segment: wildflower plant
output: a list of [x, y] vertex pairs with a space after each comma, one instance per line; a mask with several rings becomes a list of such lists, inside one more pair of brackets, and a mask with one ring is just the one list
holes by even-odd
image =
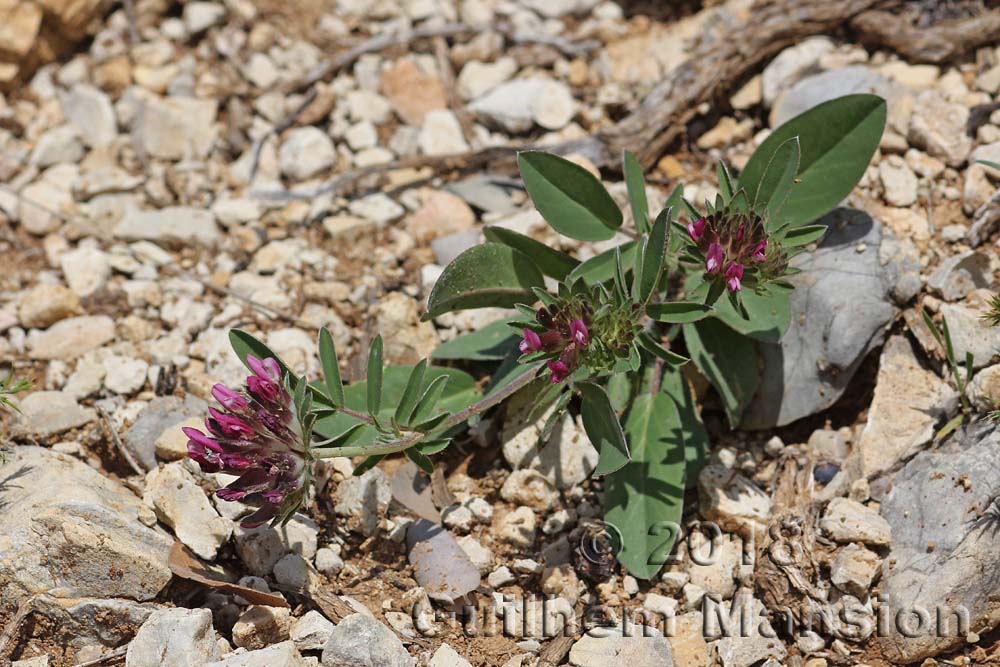
[[518, 162], [525, 187], [540, 214], [557, 233], [581, 241], [620, 242], [585, 261], [503, 226], [485, 227], [486, 242], [465, 251], [446, 267], [429, 295], [425, 318], [487, 306], [515, 309], [516, 315], [445, 343], [432, 354], [438, 361], [473, 360], [500, 364], [481, 392], [472, 377], [457, 368], [432, 366], [425, 360], [411, 367], [383, 367], [381, 337], [370, 343], [366, 380], [344, 387], [331, 335], [321, 330], [318, 347], [325, 378], [311, 383], [294, 375], [268, 348], [244, 331], [230, 332], [234, 348], [253, 373], [242, 391], [217, 388], [215, 396], [224, 409], [209, 416], [206, 433], [189, 431], [191, 455], [206, 468], [241, 475], [218, 495], [257, 506], [249, 522], [286, 518], [305, 499], [311, 461], [332, 456], [366, 456], [361, 473], [387, 455], [402, 452], [426, 470], [433, 470], [429, 457], [443, 450], [464, 425], [520, 390], [533, 391], [535, 416], [551, 411], [540, 432], [543, 444], [567, 409], [578, 413], [599, 456], [593, 474], [603, 479], [606, 523], [614, 528], [618, 559], [633, 575], [649, 579], [661, 568], [678, 533], [685, 488], [696, 480], [708, 439], [681, 369], [690, 359], [717, 389], [733, 427], [757, 388], [740, 370], [756, 363], [754, 340], [777, 340], [789, 325], [792, 258], [823, 237], [825, 226], [811, 224], [846, 197], [863, 174], [879, 142], [885, 122], [885, 101], [870, 95], [851, 95], [817, 106], [775, 130], [758, 148], [737, 178], [723, 162], [717, 167], [718, 197], [700, 206], [686, 200], [679, 186], [653, 215], [638, 161], [626, 151], [623, 163], [632, 224], [597, 178], [581, 166], [555, 155], [531, 151], [519, 153]]

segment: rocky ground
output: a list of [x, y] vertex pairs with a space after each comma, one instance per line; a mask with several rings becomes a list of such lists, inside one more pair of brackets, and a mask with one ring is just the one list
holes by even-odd
[[[219, 482], [187, 461], [181, 427], [201, 421], [213, 383], [240, 384], [244, 373], [226, 338], [233, 326], [256, 333], [298, 372], [317, 373], [315, 330], [331, 329], [348, 377], [358, 377], [371, 336], [381, 331], [389, 363], [411, 364], [445, 341], [497, 319], [498, 311], [476, 311], [419, 322], [425, 297], [447, 261], [480, 239], [483, 223], [506, 225], [588, 258], [605, 247], [556, 238], [532, 209], [512, 173], [444, 178], [420, 159], [497, 146], [554, 144], [592, 134], [621, 118], [701, 40], [719, 38], [749, 15], [746, 0], [671, 9], [587, 0], [312, 0], [300, 3], [229, 0], [180, 4], [141, 2], [101, 14], [92, 35], [0, 99], [0, 357], [35, 384], [3, 426], [12, 442], [0, 467], [0, 655], [20, 667], [104, 664], [202, 666], [608, 665], [778, 665], [995, 664], [998, 657], [1000, 435], [990, 423], [973, 419], [942, 443], [934, 432], [959, 410], [959, 396], [918, 308], [946, 317], [960, 359], [972, 353], [971, 403], [982, 412], [1000, 403], [1000, 333], [979, 320], [998, 283], [997, 235], [989, 229], [1000, 174], [973, 161], [1000, 159], [1000, 49], [983, 48], [948, 66], [914, 65], [839, 37], [812, 37], [786, 50], [694, 122], [649, 174], [654, 202], [682, 180], [691, 199], [714, 198], [714, 161], [723, 156], [739, 170], [770, 128], [821, 101], [850, 92], [874, 92], [888, 99], [889, 125], [872, 164], [817, 252], [804, 256], [792, 330], [781, 345], [764, 346], [766, 384], [785, 390], [757, 395], [739, 430], [728, 430], [717, 397], [691, 372], [715, 448], [689, 499], [686, 521], [712, 520], [724, 529], [709, 560], [697, 556], [710, 545], [693, 530], [659, 579], [647, 582], [579, 558], [600, 516], [600, 481], [588, 479], [597, 455], [577, 420], [567, 417], [541, 452], [534, 447], [541, 424], [525, 420], [530, 397], [518, 397], [440, 457], [442, 475], [419, 495], [412, 492], [413, 468], [391, 460], [357, 478], [345, 459], [324, 466], [314, 500], [284, 528], [239, 529], [239, 507], [211, 496]], [[880, 609], [965, 605], [969, 626], [961, 636], [847, 628], [771, 632], [766, 621], [744, 637], [725, 637], [701, 623], [705, 595], [728, 609], [827, 608], [874, 622]], [[567, 641], [538, 633], [541, 617], [586, 609], [618, 621], [641, 610], [676, 617], [670, 636], [641, 639], [571, 630]], [[366, 37], [458, 20], [497, 30], [386, 45], [361, 55], [311, 87], [292, 85]], [[450, 597], [467, 593], [485, 628], [515, 599], [509, 632], [475, 632], [447, 618]], [[407, 527], [430, 513], [448, 528], [429, 551], [449, 557], [445, 568], [406, 543]], [[345, 193], [328, 185], [340, 174], [392, 164], [403, 166]], [[625, 205], [621, 174], [605, 173], [610, 190]], [[0, 3], [0, 9], [31, 18], [30, 2]], [[462, 367], [484, 380], [489, 365]]]

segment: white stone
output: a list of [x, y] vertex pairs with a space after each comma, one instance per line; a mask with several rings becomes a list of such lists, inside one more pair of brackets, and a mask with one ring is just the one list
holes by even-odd
[[917, 199], [917, 188], [918, 184], [916, 176], [904, 160], [899, 155], [890, 155], [879, 164], [879, 173], [884, 189], [884, 198], [889, 205], [900, 207], [907, 207], [913, 205]]
[[191, 207], [182, 207], [178, 206], [146, 211], [133, 210], [126, 212], [114, 231], [116, 237], [126, 240], [146, 240], [168, 245], [184, 245], [195, 243], [210, 245], [220, 237], [212, 212]]
[[453, 111], [446, 109], [436, 109], [430, 111], [426, 114], [418, 136], [418, 143], [421, 150], [425, 155], [445, 155], [469, 151], [469, 146], [462, 133], [462, 129]]
[[104, 384], [111, 392], [127, 396], [133, 394], [141, 389], [145, 383], [148, 369], [148, 363], [141, 359], [115, 355], [111, 355], [104, 362], [105, 375]]
[[318, 128], [310, 126], [295, 129], [289, 132], [279, 151], [279, 160], [281, 171], [284, 175], [295, 181], [304, 180], [332, 166], [336, 158], [336, 152], [332, 141], [328, 135]]
[[212, 622], [212, 612], [208, 609], [167, 608], [154, 611], [144, 622], [128, 646], [125, 661], [125, 667], [160, 667], [166, 665], [173, 667], [201, 667], [206, 662], [220, 659], [220, 652]]
[[84, 143], [92, 148], [108, 146], [117, 136], [117, 120], [109, 96], [95, 87], [85, 83], [79, 83], [74, 85], [62, 100], [63, 114], [77, 128]]
[[319, 612], [315, 610], [310, 610], [300, 618], [293, 621], [290, 630], [290, 637], [300, 651], [321, 650], [326, 644], [335, 626]]
[[427, 667], [471, 667], [471, 663], [460, 655], [451, 647], [447, 644], [442, 644], [433, 655], [427, 665]]
[[216, 100], [178, 97], [162, 98], [150, 96], [143, 102], [133, 127], [133, 133], [141, 150], [153, 157], [168, 160], [179, 160], [187, 157], [202, 158], [207, 157], [216, 139], [217, 133], [216, 121], [217, 105]]
[[491, 63], [486, 63], [476, 60], [469, 61], [463, 67], [456, 80], [456, 91], [463, 100], [470, 100], [480, 96], [509, 79], [517, 70], [517, 63], [513, 58], [504, 56]]
[[889, 546], [891, 538], [891, 528], [887, 521], [874, 510], [858, 502], [845, 498], [835, 498], [830, 503], [820, 522], [820, 528], [835, 541], [846, 543], [858, 541], [877, 546]]
[[196, 35], [224, 21], [226, 16], [226, 8], [222, 4], [200, 0], [186, 3], [184, 6], [182, 16], [185, 27], [190, 35]]
[[151, 471], [147, 477], [144, 501], [155, 509], [158, 518], [173, 529], [179, 540], [204, 559], [214, 560], [219, 548], [229, 540], [233, 530], [232, 522], [218, 514], [195, 479], [185, 467], [184, 461], [167, 464], [156, 470]]
[[19, 407], [20, 413], [15, 417], [14, 432], [41, 438], [57, 434], [83, 425], [93, 420], [97, 414], [92, 408], [82, 408], [71, 394], [58, 391], [37, 391], [26, 395], [20, 400]]
[[83, 155], [84, 150], [79, 137], [79, 132], [75, 126], [69, 125], [61, 125], [47, 131], [40, 136], [32, 151], [30, 161], [40, 168], [45, 168], [54, 164], [67, 162], [68, 163], [78, 162]]
[[82, 246], [66, 252], [60, 256], [60, 265], [70, 289], [80, 297], [87, 297], [99, 291], [103, 288], [111, 274], [111, 269], [108, 255], [95, 247], [87, 246]]
[[577, 104], [567, 86], [560, 82], [542, 78], [530, 78], [510, 81], [497, 86], [472, 102], [468, 108], [483, 118], [499, 126], [508, 132], [517, 133], [528, 131], [534, 122], [546, 129], [555, 130], [563, 128], [571, 121], [577, 110]]

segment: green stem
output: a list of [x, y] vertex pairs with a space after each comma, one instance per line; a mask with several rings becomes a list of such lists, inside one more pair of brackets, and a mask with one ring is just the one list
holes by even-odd
[[[535, 380], [535, 371], [528, 370], [500, 390], [446, 419], [436, 430], [444, 431], [459, 425], [495, 406]], [[429, 434], [419, 432], [412, 432], [404, 437], [390, 442], [368, 446], [325, 448], [314, 449], [312, 453], [315, 458], [326, 458], [360, 456], [385, 455], [402, 451], [417, 444]], [[348, 413], [345, 409], [345, 414], [358, 415], [361, 413]], [[363, 420], [371, 424], [369, 419]]]

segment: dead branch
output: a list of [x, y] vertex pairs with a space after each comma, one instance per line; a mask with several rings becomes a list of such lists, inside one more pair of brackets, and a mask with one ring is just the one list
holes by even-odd
[[909, 17], [880, 10], [872, 10], [861, 13], [849, 22], [863, 43], [890, 48], [911, 62], [939, 63], [953, 59], [979, 46], [994, 43], [1000, 35], [1000, 10], [992, 10], [978, 16], [940, 22], [931, 26], [916, 26]]
[[745, 75], [759, 67], [784, 48], [812, 35], [832, 32], [862, 12], [871, 9], [880, 0], [843, 0], [837, 3], [826, 0], [758, 0], [748, 13], [750, 19], [724, 39], [711, 41], [697, 48], [690, 58], [674, 70], [646, 96], [637, 110], [616, 125], [600, 133], [596, 139], [605, 146], [607, 156], [617, 162], [624, 148], [633, 151], [644, 166], [651, 166], [671, 142], [685, 132], [688, 123], [697, 115], [699, 104], [716, 100], [734, 88]]
[[341, 70], [351, 65], [363, 55], [378, 52], [394, 46], [404, 46], [421, 39], [436, 37], [451, 37], [488, 31], [500, 32], [514, 43], [536, 43], [548, 45], [561, 51], [568, 56], [576, 56], [596, 48], [601, 45], [595, 41], [576, 42], [560, 37], [520, 33], [507, 23], [502, 23], [480, 26], [457, 22], [430, 26], [422, 26], [413, 30], [381, 34], [365, 40], [330, 60], [318, 65], [304, 76], [289, 83], [285, 88], [286, 93], [301, 91], [320, 81], [329, 79]]

